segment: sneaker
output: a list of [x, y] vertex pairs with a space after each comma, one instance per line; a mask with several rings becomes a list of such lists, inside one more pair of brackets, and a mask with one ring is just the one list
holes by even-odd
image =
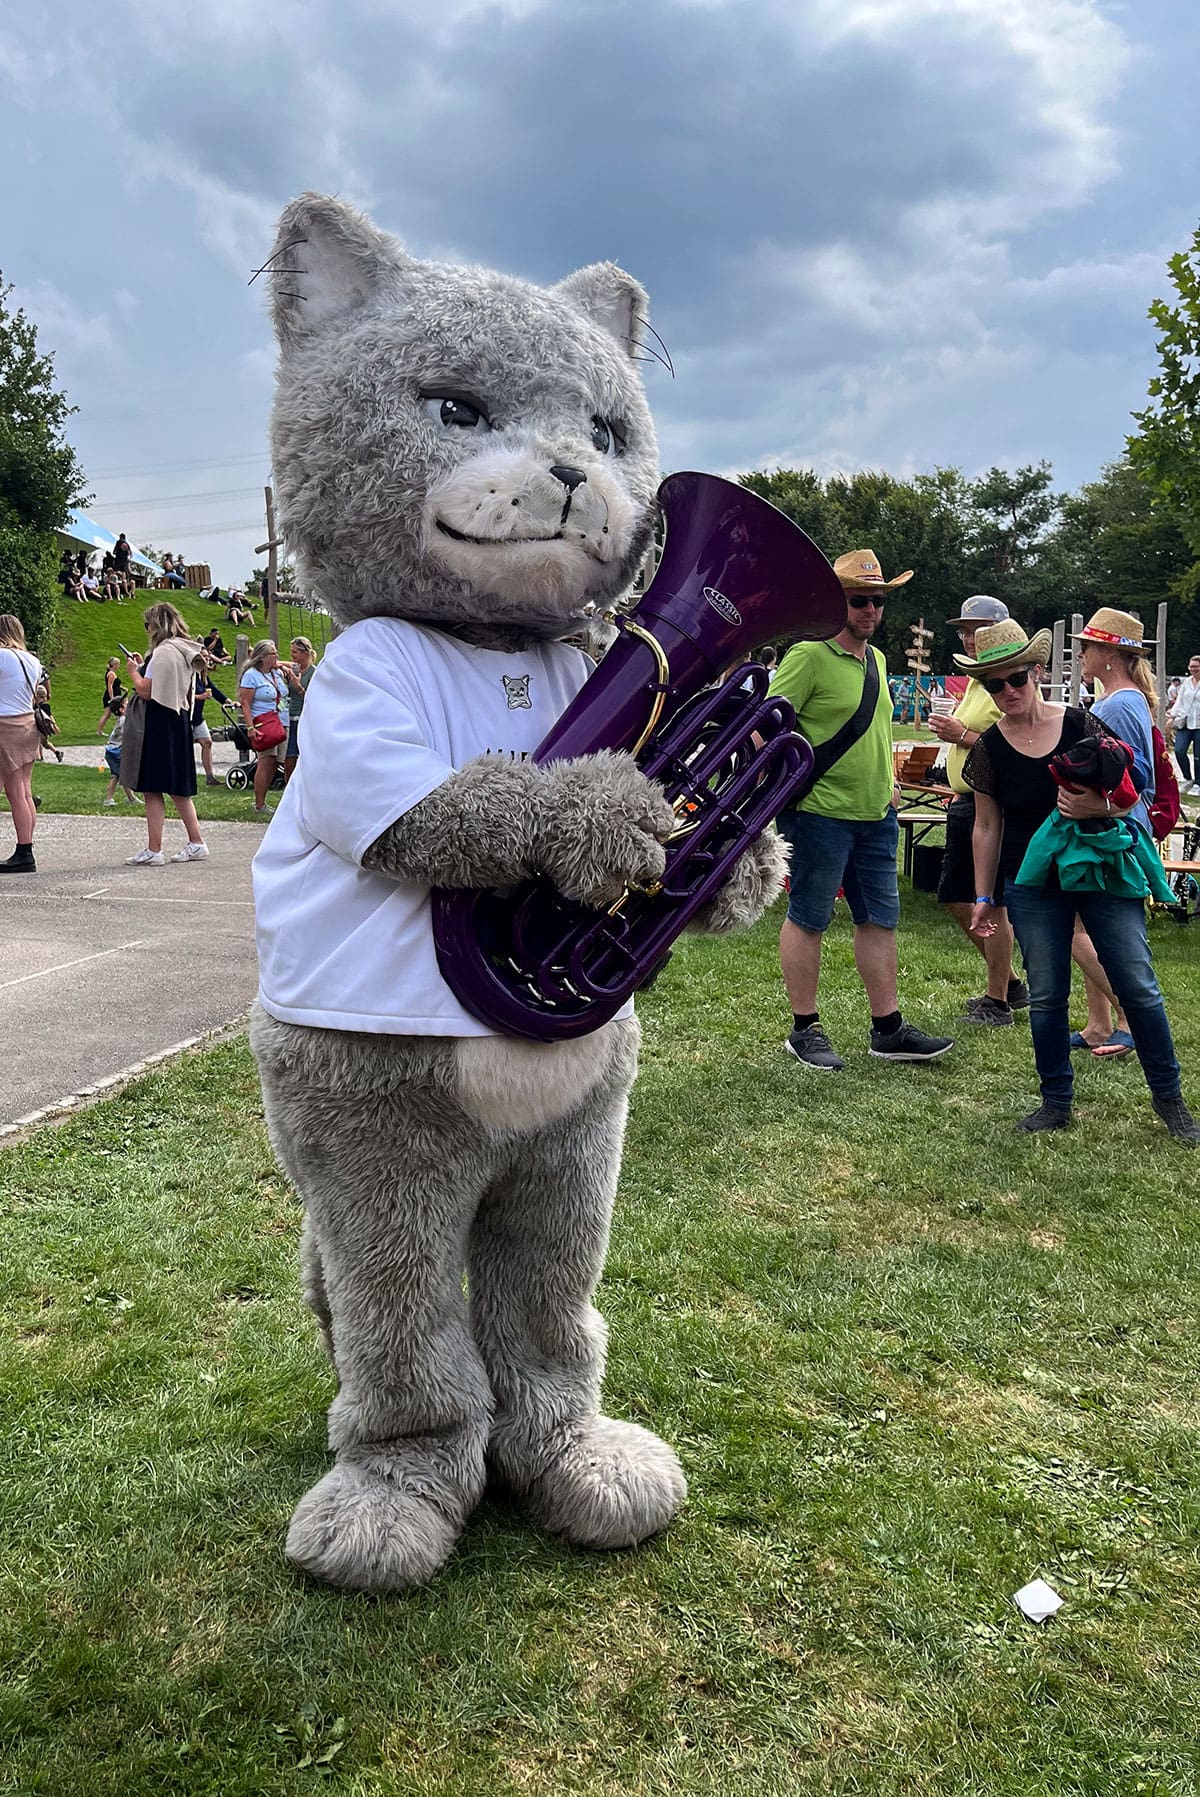
[[126, 864], [134, 866], [160, 866], [165, 864], [165, 855], [160, 851], [153, 851], [147, 848], [126, 859]]
[[1071, 1123], [1071, 1110], [1043, 1104], [1038, 1110], [1019, 1120], [1016, 1126], [1017, 1130], [1029, 1133], [1035, 1133], [1066, 1128]]
[[214, 776], [206, 776], [205, 781], [206, 786], [213, 787], [221, 785], [222, 783], [219, 779]]
[[107, 798], [102, 801], [103, 808], [115, 808], [116, 803], [115, 798]]
[[967, 1020], [974, 1023], [998, 1027], [1011, 1026], [1014, 1021], [1010, 1005], [996, 1000], [985, 994], [979, 997], [969, 1000], [964, 1008]]
[[907, 1022], [902, 1021], [900, 1027], [890, 1034], [884, 1034], [872, 1028], [870, 1035], [870, 1056], [899, 1062], [926, 1062], [941, 1057], [954, 1046], [954, 1039], [934, 1037], [926, 1034]]
[[265, 817], [270, 815], [274, 811], [274, 806], [264, 806], [260, 807], [256, 806], [253, 809], [253, 815]]
[[818, 1023], [801, 1030], [794, 1028], [787, 1039], [785, 1046], [789, 1053], [802, 1063], [819, 1071], [839, 1071], [844, 1069], [845, 1063], [833, 1050], [825, 1033]]
[[180, 863], [196, 861], [208, 858], [209, 852], [206, 843], [190, 841], [170, 857], [171, 863]]
[[1153, 1109], [1164, 1122], [1171, 1136], [1192, 1148], [1200, 1142], [1200, 1127], [1190, 1113], [1182, 1098], [1162, 1099], [1155, 1097], [1152, 1101]]
[[1028, 1008], [1030, 1003], [1029, 991], [1026, 982], [1020, 979], [1014, 978], [1009, 980], [1006, 998], [1011, 1009], [1021, 1009]]

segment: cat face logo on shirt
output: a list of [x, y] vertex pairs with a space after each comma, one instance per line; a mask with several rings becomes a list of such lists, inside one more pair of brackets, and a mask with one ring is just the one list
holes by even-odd
[[530, 674], [516, 677], [501, 676], [505, 692], [508, 709], [532, 709], [532, 701], [529, 694]]

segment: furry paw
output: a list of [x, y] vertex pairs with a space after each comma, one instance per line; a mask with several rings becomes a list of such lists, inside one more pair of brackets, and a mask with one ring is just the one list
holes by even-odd
[[537, 1524], [581, 1547], [610, 1550], [633, 1547], [668, 1526], [688, 1495], [686, 1481], [674, 1451], [654, 1434], [637, 1425], [599, 1416], [569, 1431], [554, 1458], [522, 1476], [510, 1463], [500, 1468]]
[[729, 877], [710, 902], [698, 912], [688, 927], [693, 932], [723, 934], [756, 923], [780, 892], [788, 868], [789, 844], [769, 828], [753, 840], [735, 864]]
[[462, 1530], [467, 1510], [453, 1517], [430, 1488], [432, 1482], [402, 1481], [393, 1462], [378, 1460], [366, 1463], [341, 1460], [302, 1498], [293, 1515], [285, 1542], [288, 1559], [312, 1576], [337, 1587], [374, 1592], [399, 1590], [429, 1581], [448, 1559]]
[[629, 886], [647, 886], [660, 879], [666, 862], [663, 844], [676, 825], [672, 809], [661, 789], [646, 778], [628, 754], [605, 751], [589, 756], [557, 763], [546, 768], [537, 837], [537, 860], [543, 872], [565, 896], [598, 908], [615, 902]]

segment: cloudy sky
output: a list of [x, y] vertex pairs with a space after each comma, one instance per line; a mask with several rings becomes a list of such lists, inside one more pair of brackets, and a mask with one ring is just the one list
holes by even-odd
[[79, 414], [71, 424], [101, 522], [210, 564], [224, 584], [247, 575], [261, 524], [273, 355], [262, 284], [246, 283], [268, 252], [278, 209], [305, 187], [335, 192], [365, 207], [419, 255], [484, 262], [548, 283], [588, 260], [615, 259], [644, 281], [677, 375], [647, 370], [666, 467], [878, 467], [902, 474], [944, 463], [974, 471], [1048, 457], [1062, 486], [1075, 486], [1117, 454], [1153, 367], [1153, 335], [1144, 313], [1200, 210], [1195, 104], [1200, 8], [1183, 0], [434, 0], [54, 0], [0, 26], [0, 140], [7, 179], [0, 207], [0, 267], [37, 325]]

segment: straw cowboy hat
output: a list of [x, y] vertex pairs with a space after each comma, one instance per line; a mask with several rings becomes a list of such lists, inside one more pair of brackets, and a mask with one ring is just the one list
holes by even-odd
[[849, 552], [837, 558], [833, 565], [834, 571], [845, 591], [864, 591], [873, 588], [889, 589], [899, 587], [913, 578], [913, 571], [909, 570], [895, 577], [890, 581], [885, 581], [878, 558], [872, 550], [864, 549]]
[[975, 657], [955, 653], [952, 660], [966, 673], [977, 678], [1003, 674], [1027, 666], [1048, 664], [1053, 646], [1050, 630], [1040, 629], [1031, 640], [1016, 620], [1008, 619], [995, 624], [978, 629], [975, 640]]
[[949, 626], [963, 628], [975, 628], [993, 624], [1009, 618], [1008, 607], [996, 598], [983, 594], [970, 597], [963, 602], [961, 615], [945, 621]]
[[1150, 656], [1154, 645], [1144, 642], [1142, 620], [1135, 615], [1109, 607], [1102, 607], [1096, 611], [1080, 633], [1071, 637], [1082, 645], [1090, 644], [1119, 649], [1123, 653], [1140, 656]]

